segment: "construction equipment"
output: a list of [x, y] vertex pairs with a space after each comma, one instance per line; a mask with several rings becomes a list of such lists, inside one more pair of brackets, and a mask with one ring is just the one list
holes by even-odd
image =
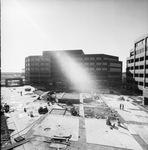
[[48, 143], [54, 143], [63, 144], [69, 146], [70, 146], [70, 142], [69, 141], [72, 136], [73, 135], [65, 136], [58, 136], [54, 135], [55, 136], [50, 139], [51, 140], [46, 141], [42, 141]]

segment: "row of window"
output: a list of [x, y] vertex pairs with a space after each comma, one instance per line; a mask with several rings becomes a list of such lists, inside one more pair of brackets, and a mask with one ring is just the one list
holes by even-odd
[[[95, 71], [105, 71], [110, 70], [112, 72], [121, 72], [121, 68], [113, 68], [101, 67], [103, 68], [98, 67], [94, 68], [96, 67], [92, 67], [88, 68], [85, 68], [85, 70], [89, 71], [88, 70], [93, 71], [97, 70]], [[42, 71], [46, 71], [44, 70], [49, 71], [51, 70], [48, 68], [39, 68], [41, 69], [37, 68], [26, 68], [26, 71], [32, 70], [33, 71], [40, 71], [38, 70]]]
[[[94, 63], [96, 62], [86, 62], [84, 63], [79, 63], [79, 65], [91, 65], [89, 66], [96, 65], [108, 65], [108, 63], [106, 62], [101, 62], [103, 63], [99, 62]], [[109, 63], [109, 66], [116, 67], [121, 67], [121, 64], [117, 63]]]
[[27, 67], [24, 69], [29, 70], [33, 70], [40, 71], [38, 70], [45, 71], [43, 70], [50, 71], [50, 68], [31, 68]]
[[146, 44], [148, 44], [148, 36], [145, 40], [143, 39], [140, 41], [136, 43], [136, 47], [143, 45], [144, 45], [146, 39]]
[[135, 52], [136, 54], [136, 55], [144, 52], [144, 48], [143, 48], [141, 49], [140, 49]]
[[[108, 63], [106, 62], [101, 62], [103, 63], [99, 62], [94, 63], [96, 62], [86, 62], [84, 63], [77, 63], [80, 65], [91, 65], [89, 66], [98, 65], [108, 65]], [[38, 65], [43, 66], [48, 66], [51, 64], [47, 63], [26, 63], [26, 67], [31, 65], [32, 66], [40, 66]], [[117, 63], [109, 63], [110, 66], [115, 67], [121, 67], [121, 64]]]
[[[144, 75], [144, 74], [137, 74], [136, 72], [135, 77], [142, 77], [143, 79]], [[148, 74], [145, 74], [146, 79], [147, 77], [148, 79]]]
[[146, 41], [144, 39], [142, 40], [137, 43], [136, 42], [136, 47], [141, 46], [139, 45], [144, 45], [144, 41]]
[[36, 61], [36, 62], [43, 61], [50, 61], [50, 59], [49, 58], [45, 58], [41, 57], [42, 58], [26, 58], [25, 62]]
[[[138, 81], [134, 81], [134, 84], [137, 85], [143, 86], [144, 84], [144, 83], [139, 81], [138, 83]], [[127, 80], [127, 83], [133, 84], [133, 81], [129, 80]], [[145, 86], [148, 87], [148, 83], [145, 82]]]
[[[102, 57], [94, 57], [90, 56], [92, 57], [79, 57], [75, 59], [80, 60], [103, 60], [101, 59], [106, 60], [111, 60], [115, 61], [119, 60], [116, 58]], [[42, 58], [28, 58], [25, 60], [26, 62], [35, 61], [50, 61], [50, 59], [49, 58], [45, 58], [41, 57]]]
[[[141, 74], [135, 73], [135, 77], [138, 77], [143, 78], [144, 76], [144, 74], [139, 73]], [[133, 74], [132, 73], [128, 74], [130, 73], [127, 73], [127, 77], [133, 77]], [[145, 77], [148, 78], [148, 74], [145, 74]]]
[[26, 63], [26, 66], [31, 66], [29, 65], [34, 66], [40, 66], [38, 65], [45, 66], [49, 66], [51, 64], [47, 62], [45, 63], [42, 62], [42, 63], [35, 62], [37, 63]]
[[78, 57], [77, 60], [103, 60], [101, 59], [106, 60], [110, 60], [117, 61], [119, 59], [115, 58], [103, 57]]
[[[136, 50], [135, 55], [137, 55], [144, 52], [144, 48], [138, 50]], [[130, 54], [130, 57], [134, 56], [134, 52], [133, 50]], [[148, 48], [146, 48], [146, 51], [148, 51]]]
[[[135, 61], [135, 62], [144, 61], [144, 57], [138, 57], [140, 58], [136, 58]], [[128, 65], [129, 64], [134, 62], [134, 59], [129, 59], [131, 60], [127, 60]], [[148, 56], [147, 55], [145, 59], [148, 60]]]

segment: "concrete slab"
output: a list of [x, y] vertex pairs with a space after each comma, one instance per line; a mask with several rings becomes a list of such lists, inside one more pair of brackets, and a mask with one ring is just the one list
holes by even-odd
[[64, 116], [54, 115], [48, 115], [43, 121], [41, 124], [35, 126], [34, 129], [35, 131], [33, 135], [38, 135], [48, 137], [53, 137], [54, 135], [61, 136], [67, 136], [72, 135], [71, 139], [69, 140], [74, 141], [78, 141], [79, 125], [79, 118], [75, 117]]
[[129, 134], [138, 134], [137, 131], [136, 133], [134, 129], [133, 131], [133, 128], [128, 124], [124, 123], [126, 127], [127, 127], [129, 132], [131, 133]]
[[130, 124], [130, 125], [140, 136], [148, 145], [148, 124], [147, 126], [145, 125], [138, 125]]
[[86, 131], [86, 138], [88, 143], [99, 144], [104, 145], [117, 147], [131, 149], [138, 150], [142, 150], [142, 148], [135, 140], [129, 132], [128, 130], [119, 127], [119, 129], [117, 130], [113, 129], [112, 131], [106, 124], [106, 121], [102, 119], [96, 120], [98, 119], [85, 119]]
[[[31, 117], [24, 113], [24, 114], [11, 113], [11, 115], [10, 113], [11, 117], [13, 120], [18, 132], [22, 131], [21, 132], [20, 135], [22, 135], [26, 133], [28, 132], [26, 131], [30, 131], [29, 130], [32, 126], [33, 122], [37, 122], [35, 121], [37, 120], [41, 117], [39, 116], [35, 117], [31, 118]], [[25, 115], [23, 116], [19, 117], [21, 116], [19, 115]], [[27, 127], [29, 128], [26, 128]]]

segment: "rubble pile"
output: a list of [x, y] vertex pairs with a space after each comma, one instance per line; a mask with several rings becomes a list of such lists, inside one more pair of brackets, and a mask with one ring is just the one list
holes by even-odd
[[5, 115], [3, 114], [1, 114], [1, 148], [5, 147], [6, 146], [11, 145], [11, 143], [9, 131], [6, 120], [7, 119]]

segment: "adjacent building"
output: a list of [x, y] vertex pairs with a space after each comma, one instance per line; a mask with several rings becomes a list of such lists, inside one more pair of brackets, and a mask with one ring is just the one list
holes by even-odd
[[140, 94], [144, 96], [144, 104], [148, 104], [148, 91], [147, 93], [148, 85], [148, 34], [144, 35], [134, 41], [134, 48], [130, 50], [130, 57], [127, 58], [126, 74], [127, 84], [127, 88], [135, 93], [135, 92]]
[[[120, 86], [122, 79], [122, 63], [117, 56], [113, 56], [104, 54], [86, 54], [81, 50], [64, 50], [62, 51], [43, 51], [43, 55], [39, 56], [29, 56], [25, 58], [25, 73], [26, 81], [30, 84], [45, 84], [49, 86], [68, 87], [74, 86], [73, 85], [73, 80], [72, 82], [68, 76], [69, 75], [70, 76], [69, 72], [72, 72], [72, 77], [77, 76], [81, 78], [81, 74], [79, 74], [78, 69], [80, 66], [81, 70], [83, 70], [88, 73], [91, 81], [92, 79], [96, 86], [102, 87], [106, 86], [113, 87]], [[88, 85], [85, 86], [90, 86], [88, 81]], [[75, 63], [78, 65], [73, 65]]]

